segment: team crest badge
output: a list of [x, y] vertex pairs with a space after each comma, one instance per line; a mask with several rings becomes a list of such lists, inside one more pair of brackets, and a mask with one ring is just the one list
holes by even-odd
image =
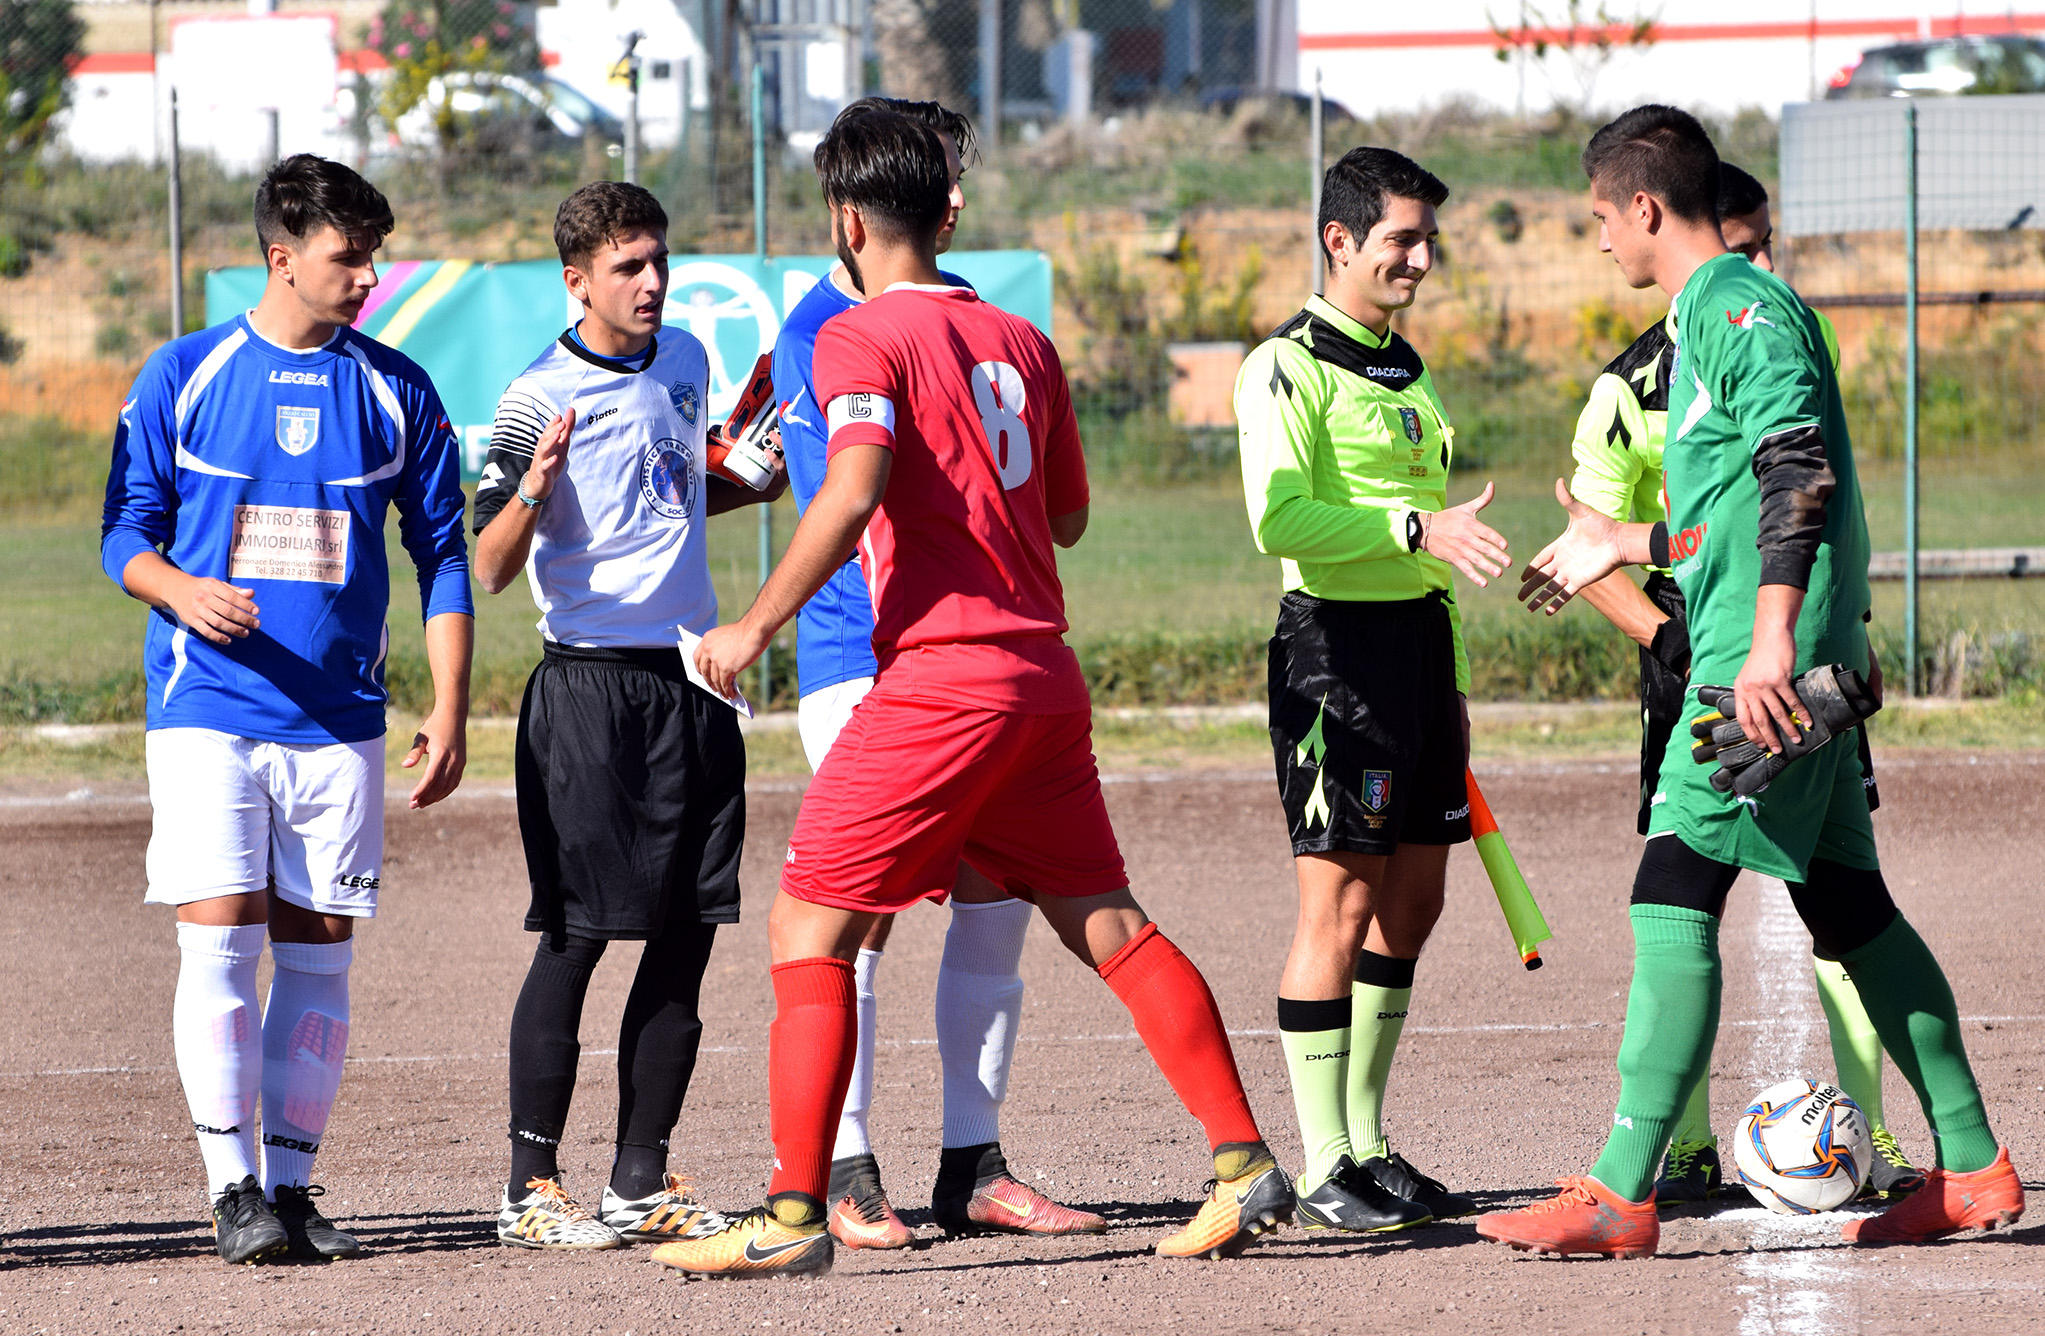
[[666, 518], [679, 520], [689, 518], [694, 497], [693, 457], [687, 445], [672, 439], [660, 439], [647, 448], [642, 467], [642, 491], [648, 503], [656, 513]]
[[1421, 443], [1423, 436], [1420, 415], [1416, 409], [1409, 407], [1400, 407], [1399, 412], [1406, 435], [1410, 443], [1417, 445]]
[[277, 445], [291, 456], [302, 456], [318, 444], [320, 411], [318, 407], [300, 407], [278, 406], [277, 411], [275, 437]]
[[698, 420], [700, 405], [697, 387], [692, 383], [677, 380], [670, 388], [670, 397], [677, 411], [690, 426], [694, 426]]
[[1362, 803], [1370, 813], [1382, 813], [1388, 805], [1392, 783], [1392, 773], [1385, 770], [1365, 770], [1363, 774]]

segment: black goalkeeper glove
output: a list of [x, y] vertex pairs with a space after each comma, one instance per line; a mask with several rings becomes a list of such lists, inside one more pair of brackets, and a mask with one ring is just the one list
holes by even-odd
[[1692, 721], [1692, 759], [1701, 764], [1718, 763], [1709, 780], [1716, 790], [1745, 798], [1759, 793], [1790, 764], [1854, 728], [1880, 709], [1857, 672], [1838, 664], [1811, 668], [1791, 683], [1812, 723], [1798, 735], [1781, 729], [1782, 751], [1770, 752], [1749, 738], [1730, 712], [1734, 706], [1734, 689], [1720, 686], [1699, 686], [1698, 701], [1712, 711]]

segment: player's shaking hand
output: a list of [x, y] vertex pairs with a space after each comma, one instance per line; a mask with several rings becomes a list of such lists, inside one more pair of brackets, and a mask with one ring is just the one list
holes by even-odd
[[549, 496], [565, 465], [570, 438], [575, 422], [575, 411], [571, 407], [553, 418], [535, 444], [532, 459], [519, 485], [524, 496], [534, 501], [541, 501]]
[[1510, 562], [1506, 538], [1476, 518], [1477, 514], [1491, 502], [1495, 494], [1495, 486], [1488, 481], [1482, 493], [1468, 502], [1433, 513], [1422, 512], [1421, 550], [1453, 565], [1481, 588], [1488, 585], [1487, 577], [1497, 577], [1503, 574]]

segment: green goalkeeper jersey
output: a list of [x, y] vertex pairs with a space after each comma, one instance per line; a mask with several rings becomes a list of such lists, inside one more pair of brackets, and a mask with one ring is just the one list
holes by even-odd
[[[1796, 633], [1796, 673], [1830, 662], [1867, 672], [1868, 538], [1853, 456], [1827, 339], [1817, 318], [1780, 279], [1734, 253], [1710, 260], [1693, 274], [1675, 301], [1676, 346], [1664, 459], [1671, 569], [1687, 600], [1693, 683], [1732, 685], [1749, 655], [1763, 566], [1762, 491], [1756, 468], [1801, 428], [1818, 428], [1835, 485], [1827, 501]], [[1797, 882], [1815, 855], [1858, 868], [1876, 866], [1856, 748], [1836, 743], [1795, 763], [1757, 797], [1739, 801], [1708, 786], [1708, 768], [1691, 762], [1687, 729], [1672, 736], [1651, 818], [1651, 833], [1675, 831], [1698, 853]]]
[[[1674, 308], [1668, 315], [1646, 330], [1604, 369], [1593, 384], [1578, 422], [1572, 450], [1576, 466], [1570, 484], [1570, 493], [1597, 511], [1621, 522], [1655, 523], [1668, 517], [1662, 489], [1664, 448], [1672, 367], [1675, 359]], [[1813, 311], [1826, 345], [1830, 363], [1836, 374], [1839, 358], [1836, 330], [1822, 313]]]
[[1454, 432], [1419, 354], [1396, 332], [1378, 336], [1318, 295], [1247, 356], [1234, 389], [1245, 497], [1258, 550], [1281, 557], [1283, 588], [1330, 600], [1380, 602], [1439, 595], [1447, 605], [1454, 634], [1456, 690], [1468, 694], [1469, 671], [1449, 564], [1414, 547], [1409, 517], [1443, 509]]

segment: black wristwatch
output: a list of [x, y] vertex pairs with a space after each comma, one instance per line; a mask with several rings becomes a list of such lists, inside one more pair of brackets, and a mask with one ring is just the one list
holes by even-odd
[[1410, 553], [1420, 553], [1425, 535], [1425, 531], [1420, 512], [1412, 509], [1408, 515], [1406, 523], [1406, 542]]

